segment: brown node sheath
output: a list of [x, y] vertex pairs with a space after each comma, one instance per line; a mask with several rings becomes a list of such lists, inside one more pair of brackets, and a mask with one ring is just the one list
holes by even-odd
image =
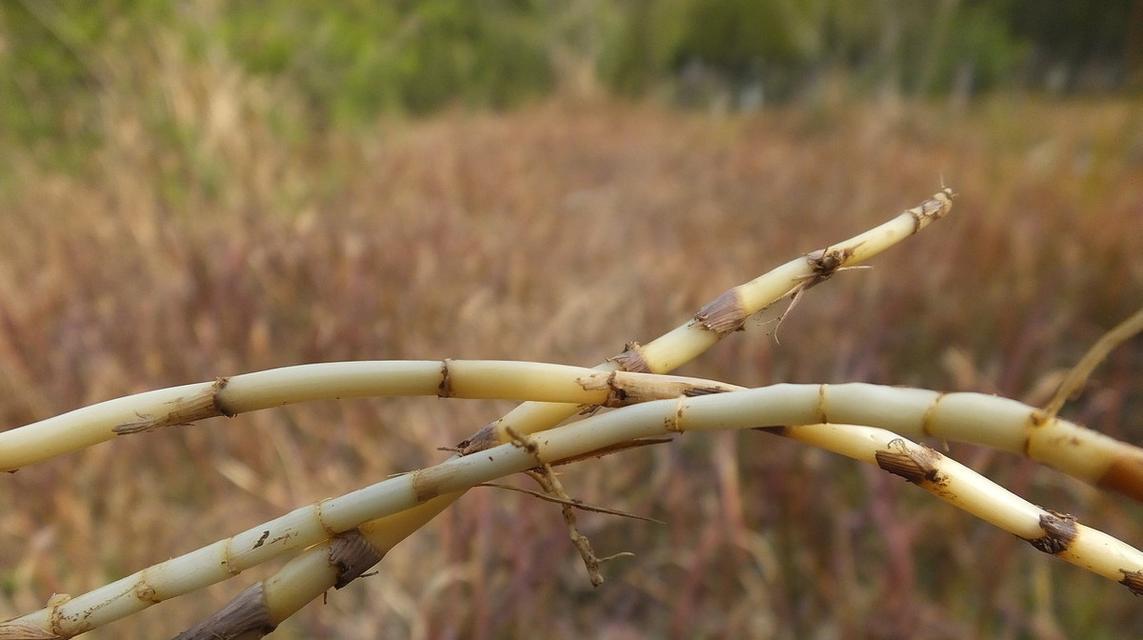
[[238, 413], [225, 406], [220, 397], [220, 393], [229, 381], [229, 377], [217, 377], [211, 388], [212, 389], [213, 405], [218, 414], [228, 417], [234, 417]]
[[1134, 595], [1139, 596], [1143, 595], [1143, 570], [1131, 571], [1121, 570], [1124, 574], [1124, 578], [1119, 582], [1128, 587]]
[[940, 454], [926, 446], [920, 445], [915, 449], [907, 444], [901, 439], [894, 439], [888, 443], [889, 449], [875, 452], [875, 459], [879, 467], [886, 471], [899, 476], [911, 483], [919, 485], [930, 483], [937, 485], [942, 485], [944, 479], [936, 468], [934, 463], [940, 459]]
[[625, 344], [625, 350], [621, 353], [607, 360], [615, 363], [619, 370], [631, 372], [646, 373], [653, 373], [641, 352], [641, 346], [638, 342], [632, 341]]
[[600, 408], [600, 405], [594, 404], [579, 404], [577, 407], [577, 416], [591, 416], [598, 412]]
[[[691, 397], [721, 393], [738, 390], [735, 386], [717, 383], [697, 384], [685, 380], [671, 379], [650, 379], [632, 376], [623, 371], [612, 371], [605, 376], [603, 372], [595, 372], [577, 379], [577, 383], [586, 391], [607, 390], [608, 394], [601, 404], [606, 407], [617, 408], [643, 402], [680, 396]], [[595, 405], [586, 405], [580, 414], [591, 413]]]
[[686, 407], [686, 400], [685, 396], [680, 396], [677, 400], [676, 409], [663, 419], [663, 426], [665, 431], [672, 432], [684, 432], [681, 424], [684, 411]]
[[50, 629], [53, 636], [57, 636], [61, 638], [67, 637], [74, 634], [66, 634], [63, 630], [63, 614], [61, 610], [61, 606], [70, 600], [71, 596], [67, 594], [58, 594], [52, 596], [47, 603], [50, 609], [49, 618]]
[[230, 576], [235, 576], [241, 573], [241, 569], [235, 569], [232, 558], [233, 558], [233, 554], [231, 548], [234, 543], [234, 536], [227, 538], [223, 547], [222, 552], [223, 556], [220, 565], [224, 567]]
[[441, 360], [441, 380], [439, 384], [437, 393], [438, 397], [445, 398], [451, 397], [452, 393], [450, 375], [448, 363], [450, 363], [448, 359]]
[[1045, 510], [1046, 512], [1040, 516], [1039, 521], [1040, 526], [1045, 533], [1043, 537], [1026, 540], [1035, 548], [1045, 553], [1056, 555], [1066, 550], [1078, 533], [1075, 516], [1050, 510]]
[[739, 297], [736, 289], [729, 289], [701, 308], [694, 316], [694, 321], [709, 330], [721, 336], [742, 329], [748, 314]]
[[621, 387], [611, 386], [606, 400], [604, 406], [615, 408], [627, 406], [629, 404], [627, 390]]
[[[317, 523], [328, 536], [333, 537], [340, 533], [329, 525], [326, 521], [323, 507], [326, 502], [330, 501], [330, 498], [324, 498], [313, 504], [313, 510], [315, 519]], [[292, 535], [292, 533], [287, 533], [286, 536]], [[281, 538], [276, 538], [272, 543]]]
[[912, 234], [916, 234], [922, 228], [925, 219], [932, 218], [941, 218], [946, 214], [951, 206], [951, 202], [955, 195], [951, 188], [945, 187], [933, 197], [926, 200], [919, 205], [906, 211], [913, 217], [914, 227]]
[[333, 537], [331, 541], [328, 556], [330, 564], [337, 568], [335, 588], [340, 589], [347, 585], [382, 560], [384, 554], [379, 552], [356, 528]]
[[724, 393], [734, 390], [713, 385], [711, 386], [689, 386], [684, 389], [682, 395], [686, 397], [694, 397]]
[[272, 621], [269, 610], [264, 598], [263, 585], [259, 582], [244, 590], [222, 608], [204, 620], [176, 636], [174, 640], [230, 640], [252, 634], [261, 637], [273, 631], [276, 626]]
[[144, 569], [144, 574], [135, 585], [132, 592], [139, 601], [155, 604], [162, 602], [162, 598], [159, 598], [156, 590], [146, 578]]
[[5, 640], [64, 640], [66, 636], [47, 631], [38, 626], [12, 621], [7, 622], [0, 622], [0, 639]]
[[148, 415], [138, 415], [139, 420], [118, 425], [111, 430], [118, 435], [124, 435], [145, 432], [168, 426], [187, 425], [202, 419], [219, 416], [234, 417], [235, 413], [224, 406], [219, 397], [219, 393], [228, 384], [228, 377], [219, 377], [209, 388], [188, 398], [180, 398], [169, 403], [172, 408], [165, 414], [156, 416]]
[[932, 437], [932, 417], [940, 402], [946, 397], [947, 393], [940, 392], [926, 409], [922, 417], [921, 424], [921, 431], [925, 436]]
[[412, 472], [412, 486], [416, 502], [420, 504], [438, 496], [440, 492], [436, 485], [432, 482], [432, 478], [427, 476], [426, 469], [423, 469]]
[[609, 391], [602, 405], [613, 408], [626, 406], [628, 403], [628, 392], [623, 386], [617, 383], [617, 375], [618, 371], [612, 371], [607, 376], [603, 385], [593, 385], [590, 381], [584, 380], [579, 380], [581, 386], [586, 390], [592, 390], [596, 388], [605, 388]]
[[807, 282], [802, 285], [801, 289], [808, 289], [827, 280], [839, 270], [854, 253], [854, 247], [848, 247], [841, 249], [828, 247], [807, 254], [806, 258], [810, 264], [812, 270], [812, 274]]
[[498, 445], [500, 444], [497, 438], [497, 424], [501, 421], [497, 420], [487, 424], [470, 437], [458, 443], [455, 447], [461, 456], [469, 455]]
[[1029, 413], [1022, 449], [1023, 455], [1027, 457], [1032, 457], [1031, 450], [1035, 430], [1042, 428], [1055, 419], [1045, 412], [1038, 409], [1034, 409]]
[[941, 193], [945, 196], [946, 200], [941, 200], [939, 196], [927, 199], [921, 205], [922, 213], [927, 216], [942, 216], [945, 210], [954, 195], [951, 188], [943, 188]]
[[818, 404], [819, 422], [823, 424], [829, 424], [827, 405], [827, 384], [818, 384]]
[[911, 216], [913, 220], [914, 226], [911, 235], [914, 235], [920, 231], [922, 227], [923, 222], [923, 217], [921, 212], [916, 209], [911, 209], [907, 211]]

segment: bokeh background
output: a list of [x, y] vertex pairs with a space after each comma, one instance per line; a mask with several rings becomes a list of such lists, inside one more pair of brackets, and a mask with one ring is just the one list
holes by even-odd
[[[0, 4], [0, 425], [12, 427], [118, 395], [294, 363], [347, 359], [516, 358], [589, 365], [672, 328], [720, 292], [791, 258], [854, 234], [928, 198], [944, 180], [960, 193], [952, 216], [873, 261], [873, 270], [844, 273], [809, 293], [775, 338], [759, 320], [681, 371], [740, 384], [861, 381], [997, 393], [1039, 404], [1089, 345], [1143, 302], [1143, 1], [807, 0], [296, 2], [3, 0]], [[698, 436], [565, 469], [564, 482], [577, 498], [666, 520], [666, 527], [590, 514], [580, 520], [601, 554], [633, 550], [637, 557], [606, 564], [607, 584], [592, 590], [555, 506], [494, 489], [478, 489], [386, 557], [377, 573], [305, 609], [273, 638], [750, 637], [799, 638], [1119, 638], [1143, 636], [1143, 607], [1127, 590], [1048, 557], [885, 473], [758, 432]], [[507, 403], [409, 399], [310, 404], [118, 440], [4, 477], [0, 487], [0, 617], [38, 609], [52, 593], [79, 593], [307, 503], [442, 459], [440, 451], [512, 406]], [[951, 454], [1025, 497], [1140, 545], [1143, 509], [1012, 456], [953, 444]], [[1143, 346], [1137, 338], [1112, 354], [1065, 416], [1119, 438], [1143, 444]], [[206, 615], [272, 566], [158, 606], [89, 637], [165, 638]]]

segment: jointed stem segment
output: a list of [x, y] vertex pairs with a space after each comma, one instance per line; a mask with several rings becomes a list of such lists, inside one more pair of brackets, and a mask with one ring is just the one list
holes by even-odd
[[[621, 370], [667, 374], [700, 355], [724, 337], [738, 329], [746, 319], [788, 296], [810, 280], [822, 281], [837, 269], [864, 262], [951, 212], [954, 193], [949, 187], [943, 189], [917, 206], [870, 230], [803, 257], [796, 258], [744, 284], [731, 288], [700, 309], [692, 319], [647, 344], [628, 343], [626, 351], [594, 367], [601, 370]], [[575, 414], [577, 408], [553, 403], [528, 402], [517, 407], [504, 416], [479, 430], [458, 445], [463, 452], [468, 453], [506, 442], [504, 427], [510, 426], [523, 433], [531, 433], [548, 428]]]
[[1027, 541], [1035, 548], [1127, 586], [1134, 593], [1139, 594], [1138, 584], [1133, 581], [1136, 563], [1143, 559], [1140, 551], [1104, 533], [1078, 523], [1074, 517], [1033, 505], [933, 449], [919, 445], [883, 429], [831, 424], [788, 427], [775, 430], [782, 435], [866, 462], [870, 462], [915, 484], [944, 500]]
[[216, 416], [228, 416], [305, 401], [373, 396], [441, 396], [483, 399], [520, 399], [543, 398], [575, 403], [616, 407], [649, 399], [720, 392], [736, 388], [716, 381], [673, 376], [667, 377], [625, 372], [607, 372], [571, 366], [511, 361], [447, 360], [439, 361], [361, 361], [300, 365], [220, 378], [214, 381], [156, 390], [100, 403], [0, 433], [0, 471], [11, 471], [114, 438], [193, 422]]

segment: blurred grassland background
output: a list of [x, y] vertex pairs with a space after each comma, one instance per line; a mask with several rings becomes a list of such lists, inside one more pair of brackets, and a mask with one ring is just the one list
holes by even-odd
[[[4, 2], [0, 9], [0, 424], [11, 427], [127, 393], [289, 364], [345, 359], [508, 358], [591, 364], [673, 327], [718, 293], [791, 258], [862, 230], [928, 197], [944, 177], [960, 194], [953, 216], [873, 261], [874, 270], [842, 274], [808, 294], [774, 340], [757, 321], [682, 371], [752, 386], [781, 382], [871, 382], [993, 392], [1039, 404], [1086, 347], [1143, 301], [1143, 2], [764, 0], [385, 2]], [[565, 482], [577, 498], [666, 520], [664, 527], [588, 514], [580, 518], [601, 555], [630, 549], [638, 556], [606, 565], [607, 584], [592, 590], [553, 505], [479, 488], [384, 559], [379, 573], [308, 607], [274, 638], [723, 637], [1125, 638], [1143, 636], [1143, 608], [1125, 589], [1052, 559], [877, 470], [754, 432], [698, 437], [565, 469]], [[407, 398], [310, 404], [116, 441], [5, 477], [0, 488], [0, 617], [38, 609], [53, 592], [78, 593], [301, 505], [442, 459], [440, 452], [512, 405]], [[1069, 512], [1138, 546], [1143, 509], [1013, 457], [953, 444], [951, 454], [1036, 503]], [[1137, 339], [1114, 352], [1065, 416], [1116, 437], [1143, 444], [1143, 349]], [[268, 569], [260, 568], [218, 587], [157, 606], [90, 637], [165, 637], [201, 618]]]

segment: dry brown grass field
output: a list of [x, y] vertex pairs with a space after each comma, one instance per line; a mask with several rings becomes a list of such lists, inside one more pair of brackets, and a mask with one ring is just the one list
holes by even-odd
[[[843, 273], [806, 295], [775, 338], [759, 320], [679, 372], [751, 386], [782, 382], [869, 382], [991, 392], [1038, 404], [1091, 343], [1143, 302], [1143, 110], [1138, 102], [1052, 104], [995, 99], [962, 110], [894, 104], [778, 110], [751, 116], [715, 116], [604, 102], [551, 101], [501, 115], [453, 112], [416, 122], [383, 122], [368, 133], [297, 142], [279, 139], [255, 112], [190, 95], [187, 118], [207, 123], [182, 149], [154, 143], [144, 126], [122, 111], [84, 172], [65, 175], [14, 162], [0, 205], [0, 424], [10, 427], [123, 394], [289, 364], [350, 359], [453, 358], [525, 359], [589, 365], [672, 328], [720, 292], [787, 260], [863, 230], [930, 196], [944, 179], [960, 194], [952, 216], [872, 261], [873, 269]], [[1143, 636], [1143, 607], [1125, 588], [1055, 560], [886, 473], [759, 432], [682, 439], [567, 467], [562, 479], [576, 498], [667, 521], [665, 526], [588, 513], [579, 518], [600, 553], [635, 552], [605, 566], [606, 584], [591, 588], [556, 506], [493, 488], [478, 488], [384, 558], [378, 573], [310, 605], [272, 638], [726, 637], [1122, 638]], [[430, 399], [319, 402], [120, 439], [0, 478], [0, 618], [38, 609], [52, 593], [79, 593], [289, 510], [444, 458], [440, 451], [512, 406], [507, 403]], [[951, 454], [1019, 494], [1139, 545], [1143, 508], [1020, 458], [953, 444]], [[1064, 416], [1129, 442], [1143, 443], [1143, 344], [1137, 339], [1114, 352]], [[168, 602], [89, 635], [93, 638], [165, 638], [206, 615], [271, 566]]]

